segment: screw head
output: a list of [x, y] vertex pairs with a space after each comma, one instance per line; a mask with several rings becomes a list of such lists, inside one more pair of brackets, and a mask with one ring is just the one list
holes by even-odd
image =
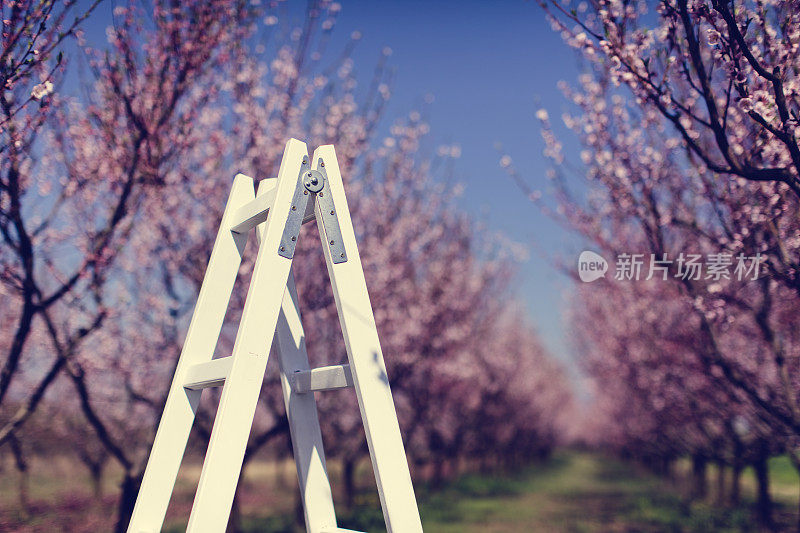
[[296, 237], [294, 235], [291, 239], [293, 242], [296, 241]]
[[291, 207], [292, 211], [296, 211], [296, 206], [294, 205], [292, 206]]
[[323, 167], [325, 166], [324, 161], [320, 161], [320, 166]]
[[304, 192], [304, 195], [308, 195], [308, 191], [306, 189]]
[[319, 197], [323, 197], [323, 192], [319, 192], [318, 195]]
[[303, 184], [305, 188], [310, 192], [315, 193], [319, 192], [323, 187], [324, 177], [317, 171], [310, 171], [306, 173], [306, 176], [303, 180]]
[[285, 247], [283, 246], [281, 246], [280, 249], [280, 251], [285, 251]]
[[334, 242], [336, 241], [332, 240], [330, 241], [330, 245], [334, 245]]
[[342, 252], [340, 255], [341, 258], [344, 258], [345, 256], [344, 252], [343, 254]]
[[334, 210], [331, 210], [330, 213], [332, 215], [334, 215]]

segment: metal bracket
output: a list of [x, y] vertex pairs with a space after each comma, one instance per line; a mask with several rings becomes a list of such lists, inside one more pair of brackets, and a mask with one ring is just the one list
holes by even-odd
[[323, 159], [319, 158], [317, 170], [321, 173], [324, 179], [322, 188], [316, 195], [316, 199], [322, 218], [322, 222], [326, 239], [326, 243], [329, 247], [333, 264], [343, 263], [347, 261], [347, 257], [343, 242], [341, 231], [335, 209], [327, 175]]
[[301, 166], [290, 210], [286, 222], [279, 247], [278, 254], [283, 257], [292, 258], [295, 250], [300, 230], [309, 200], [317, 202], [321, 214], [326, 242], [331, 254], [332, 262], [336, 264], [346, 262], [347, 258], [340, 227], [338, 222], [327, 175], [323, 160], [319, 159], [318, 170], [311, 170], [309, 160], [304, 156]]
[[293, 256], [308, 201], [311, 194], [304, 184], [304, 180], [312, 177], [312, 173], [317, 173], [310, 169], [309, 159], [304, 156], [300, 169], [297, 180], [293, 198], [289, 213], [287, 217], [278, 251], [279, 256], [291, 259]]

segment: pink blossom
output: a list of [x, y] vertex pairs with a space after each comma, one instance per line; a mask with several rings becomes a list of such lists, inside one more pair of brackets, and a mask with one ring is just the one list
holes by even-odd
[[48, 80], [35, 86], [34, 86], [31, 92], [31, 95], [34, 99], [39, 100], [53, 93], [53, 85], [51, 81]]

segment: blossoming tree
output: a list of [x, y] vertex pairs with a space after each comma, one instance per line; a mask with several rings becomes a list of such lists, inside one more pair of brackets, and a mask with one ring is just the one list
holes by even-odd
[[[381, 52], [371, 89], [359, 96], [348, 45], [338, 59], [325, 53], [340, 5], [329, 2], [311, 3], [299, 29], [282, 24], [268, 7], [264, 12], [244, 1], [218, 0], [211, 2], [155, 2], [150, 15], [135, 1], [116, 7], [107, 50], [87, 51], [95, 83], [86, 88], [90, 98], [53, 99], [53, 119], [41, 140], [42, 157], [29, 156], [24, 171], [32, 192], [26, 216], [46, 214], [36, 240], [36, 270], [63, 299], [49, 307], [25, 352], [31, 363], [17, 379], [18, 384], [41, 382], [61, 410], [76, 410], [87, 426], [75, 438], [95, 440], [87, 447], [87, 465], [108, 457], [123, 471], [116, 529], [125, 529], [232, 178], [239, 170], [259, 180], [275, 176], [286, 138], [305, 138], [311, 146], [334, 142], [343, 175], [400, 420], [418, 476], [431, 470], [438, 479], [456, 472], [467, 459], [493, 466], [503, 454], [511, 462], [547, 454], [558, 438], [560, 417], [569, 398], [568, 385], [559, 366], [550, 360], [519, 309], [503, 310], [511, 298], [507, 283], [513, 271], [507, 253], [459, 212], [454, 200], [458, 187], [439, 179], [443, 168], [420, 153], [429, 129], [417, 112], [395, 123], [384, 139], [375, 136], [390, 90], [385, 62], [390, 50]], [[304, 228], [294, 264], [305, 321], [311, 358], [318, 364], [334, 364], [345, 356], [324, 264], [313, 229]], [[319, 399], [328, 454], [352, 470], [366, 451], [354, 396], [339, 391]], [[287, 426], [273, 362], [268, 371], [245, 461], [264, 449], [284, 455]], [[249, 249], [217, 350], [222, 355], [232, 343], [254, 256]], [[208, 390], [196, 424], [198, 443], [207, 437], [217, 398]], [[36, 406], [32, 403], [9, 418], [2, 432], [9, 438], [20, 434]]]
[[[785, 3], [659, 2], [654, 15], [647, 3], [587, 2], [574, 9], [563, 3], [544, 4], [554, 26], [588, 63], [578, 87], [561, 86], [575, 107], [561, 118], [582, 142], [581, 164], [566, 165], [561, 145], [545, 111], [539, 112], [547, 154], [557, 166], [551, 174], [555, 205], [530, 188], [531, 198], [612, 259], [642, 253], [642, 282], [622, 276], [579, 288], [575, 301], [576, 323], [589, 374], [596, 378], [599, 405], [610, 413], [611, 443], [659, 456], [693, 453], [698, 472], [708, 458], [729, 463], [739, 472], [745, 455], [755, 463], [761, 488], [759, 509], [763, 520], [770, 521], [765, 462], [769, 454], [786, 452], [800, 470], [800, 406], [796, 392], [800, 383], [800, 361], [794, 317], [800, 295], [797, 274], [800, 238], [796, 214], [798, 205], [797, 110], [800, 99], [796, 75], [799, 60], [797, 12]], [[687, 267], [690, 256], [704, 257], [719, 267], [695, 273]], [[744, 263], [752, 258], [756, 273]]]

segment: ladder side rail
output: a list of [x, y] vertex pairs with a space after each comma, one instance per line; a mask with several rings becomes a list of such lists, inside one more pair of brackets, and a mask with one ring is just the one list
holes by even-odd
[[323, 160], [347, 258], [344, 262], [334, 263], [322, 222], [323, 215], [317, 202], [316, 213], [320, 236], [343, 334], [353, 380], [361, 413], [384, 517], [388, 532], [422, 532], [422, 527], [387, 374], [352, 223], [334, 147], [327, 144], [316, 149], [312, 161], [313, 168], [317, 169], [321, 158]]
[[184, 389], [185, 374], [192, 366], [212, 359], [247, 239], [246, 235], [232, 234], [230, 228], [235, 212], [254, 198], [253, 179], [239, 173], [234, 180], [184, 343], [151, 451], [128, 529], [129, 532], [157, 531], [161, 529], [202, 391]]
[[303, 500], [306, 528], [309, 533], [320, 533], [325, 530], [335, 529], [337, 525], [331, 488], [328, 476], [318, 412], [314, 392], [300, 393], [291, 386], [295, 371], [310, 369], [294, 277], [290, 274], [276, 334], [282, 391], [289, 425], [301, 496]]
[[306, 144], [291, 138], [287, 143], [278, 175], [278, 182], [274, 204], [269, 211], [262, 237], [232, 354], [233, 359], [230, 373], [225, 382], [187, 528], [188, 532], [224, 531], [228, 521], [236, 487], [238, 481], [264, 375], [291, 266], [291, 259], [280, 256], [278, 252], [284, 227], [290, 208], [303, 158], [307, 156]]
[[[320, 533], [324, 530], [335, 530], [337, 526], [331, 488], [327, 472], [316, 401], [313, 394], [298, 394], [291, 385], [295, 371], [310, 369], [298, 297], [293, 274], [290, 270], [286, 291], [283, 296], [274, 343], [279, 364], [279, 373], [296, 466], [307, 531], [311, 533]], [[262, 235], [266, 228], [264, 223], [256, 227], [257, 241], [260, 247]], [[264, 193], [264, 188], [259, 184], [257, 197]], [[313, 202], [309, 201], [309, 206], [313, 211]]]

